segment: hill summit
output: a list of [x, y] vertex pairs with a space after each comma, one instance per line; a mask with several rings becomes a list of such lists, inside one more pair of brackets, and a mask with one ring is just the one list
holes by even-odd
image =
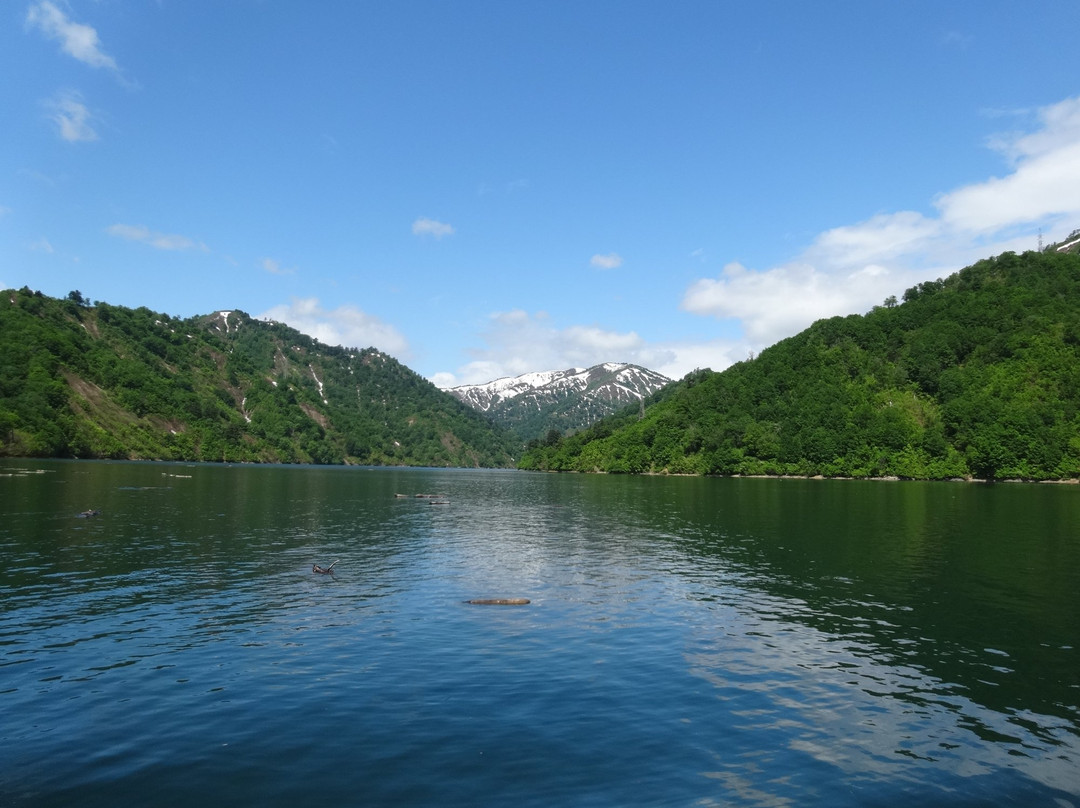
[[209, 461], [490, 467], [509, 466], [521, 443], [381, 350], [327, 346], [283, 324], [253, 318], [240, 311], [225, 311], [184, 319], [150, 311], [89, 302], [76, 290], [61, 301], [24, 288], [0, 294], [0, 455]]
[[627, 363], [603, 363], [591, 367], [526, 373], [516, 377], [505, 377], [483, 384], [459, 386], [447, 389], [448, 393], [477, 410], [486, 414], [496, 423], [512, 431], [525, 440], [539, 438], [552, 429], [564, 432], [583, 428], [630, 405], [637, 405], [653, 393], [669, 384], [672, 380], [654, 371]]
[[866, 478], [1080, 480], [1080, 256], [1070, 250], [1080, 244], [1078, 232], [1063, 244], [1040, 252], [1006, 253], [977, 263], [945, 279], [924, 282], [865, 314], [825, 319], [722, 372], [698, 371], [664, 390], [640, 418], [636, 412], [605, 420], [577, 434], [531, 447], [519, 464], [521, 468], [612, 472], [735, 475], [786, 475]]

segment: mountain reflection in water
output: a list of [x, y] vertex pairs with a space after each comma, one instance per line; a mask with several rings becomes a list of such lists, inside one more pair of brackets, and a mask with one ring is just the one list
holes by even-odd
[[[0, 619], [0, 805], [111, 805], [124, 802], [302, 805], [333, 800], [376, 805], [800, 805], [1080, 804], [1080, 659], [1080, 502], [1073, 487], [796, 480], [598, 477], [505, 472], [6, 461], [0, 470]], [[477, 598], [527, 598], [531, 603], [510, 609], [468, 606]], [[433, 491], [449, 504], [436, 508], [407, 494]], [[332, 576], [312, 574], [312, 564], [341, 558]]]

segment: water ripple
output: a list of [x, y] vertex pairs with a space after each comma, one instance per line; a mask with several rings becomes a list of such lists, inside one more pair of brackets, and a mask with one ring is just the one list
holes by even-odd
[[[190, 468], [168, 488], [152, 487], [159, 466], [77, 464], [103, 476], [94, 498], [82, 477], [79, 501], [110, 502], [99, 521], [51, 518], [45, 507], [5, 499], [0, 522], [0, 703], [9, 717], [0, 733], [0, 803], [16, 805], [112, 805], [133, 793], [165, 807], [209, 799], [218, 804], [300, 805], [318, 802], [415, 805], [806, 805], [1080, 804], [1080, 735], [1073, 626], [1049, 615], [1077, 608], [1076, 591], [1048, 576], [1057, 601], [986, 585], [978, 565], [949, 566], [964, 544], [914, 552], [908, 534], [893, 539], [909, 549], [864, 544], [849, 554], [835, 522], [811, 544], [753, 498], [805, 513], [812, 499], [845, 496], [850, 489], [725, 486], [733, 481], [601, 479], [475, 472]], [[474, 607], [463, 602], [474, 597], [528, 597], [528, 607]], [[393, 494], [440, 490], [451, 504], [437, 507]], [[341, 558], [334, 575], [312, 575], [311, 564]], [[76, 466], [57, 463], [55, 473], [15, 481], [58, 479]], [[891, 500], [864, 505], [895, 521]], [[976, 591], [982, 611], [956, 608]], [[931, 573], [947, 583], [926, 586]]]

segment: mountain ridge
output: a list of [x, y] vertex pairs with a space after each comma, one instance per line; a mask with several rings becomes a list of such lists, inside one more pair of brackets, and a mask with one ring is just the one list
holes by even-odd
[[155, 312], [89, 302], [77, 290], [61, 301], [23, 287], [0, 295], [0, 455], [244, 462], [503, 467], [512, 465], [521, 442], [380, 350], [327, 346], [280, 322], [255, 319], [240, 310], [226, 309], [185, 319]]
[[582, 472], [871, 478], [1012, 480], [1080, 480], [1080, 257], [1068, 240], [1062, 247], [1017, 254], [1009, 252], [978, 262], [946, 278], [923, 282], [865, 314], [826, 318], [719, 373], [698, 370], [675, 384], [644, 412], [612, 416], [576, 434], [529, 447], [518, 468]]
[[586, 368], [575, 367], [561, 370], [537, 371], [513, 377], [502, 377], [483, 384], [461, 385], [444, 389], [457, 399], [479, 411], [526, 440], [538, 438], [553, 429], [562, 432], [580, 429], [635, 402], [640, 402], [653, 393], [669, 384], [672, 380], [656, 372], [631, 363], [605, 362]]

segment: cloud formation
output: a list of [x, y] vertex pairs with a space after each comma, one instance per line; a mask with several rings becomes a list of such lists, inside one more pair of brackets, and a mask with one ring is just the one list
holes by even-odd
[[1007, 159], [1010, 173], [943, 193], [933, 200], [936, 216], [910, 211], [880, 214], [856, 224], [837, 227], [820, 234], [796, 260], [759, 272], [736, 264], [729, 264], [718, 277], [695, 280], [685, 291], [681, 308], [695, 314], [740, 321], [752, 348], [758, 350], [795, 333], [822, 317], [861, 313], [923, 280], [943, 277], [988, 255], [1036, 248], [1036, 229], [1062, 236], [1080, 220], [1080, 96], [1036, 111], [1037, 126], [1029, 133], [998, 135], [989, 144]]
[[589, 263], [594, 267], [601, 269], [615, 269], [622, 265], [623, 261], [622, 257], [613, 252], [605, 255], [601, 254], [593, 255]]
[[415, 220], [412, 225], [412, 231], [414, 235], [423, 236], [430, 236], [436, 239], [441, 239], [442, 237], [454, 234], [455, 230], [451, 225], [428, 218], [422, 217]]
[[[700, 278], [685, 288], [680, 307], [688, 313], [722, 320], [742, 333], [708, 340], [648, 342], [634, 332], [612, 332], [593, 326], [556, 327], [545, 314], [517, 310], [493, 314], [478, 339], [485, 346], [471, 351], [472, 360], [454, 371], [436, 373], [431, 380], [441, 387], [483, 382], [532, 371], [592, 365], [604, 361], [629, 361], [679, 379], [698, 366], [720, 370], [806, 328], [816, 320], [830, 316], [863, 313], [922, 281], [944, 277], [989, 255], [1037, 248], [1037, 231], [1041, 229], [1050, 241], [1062, 238], [1080, 223], [1080, 96], [1035, 111], [1031, 131], [994, 136], [987, 144], [1005, 158], [1008, 170], [1003, 176], [957, 188], [931, 200], [933, 216], [914, 211], [882, 213], [855, 224], [836, 227], [819, 234], [803, 251], [788, 262], [760, 271], [731, 262], [715, 277]], [[615, 253], [592, 256], [592, 266], [612, 269], [622, 261]], [[700, 259], [701, 250], [695, 250], [689, 258]]]
[[100, 40], [94, 27], [72, 21], [61, 9], [47, 0], [42, 0], [29, 6], [26, 18], [27, 25], [40, 31], [47, 37], [58, 41], [63, 52], [90, 66], [118, 71], [118, 67], [114, 59], [102, 50]]
[[531, 313], [519, 309], [491, 314], [480, 337], [487, 347], [470, 351], [474, 359], [456, 370], [437, 373], [430, 380], [438, 386], [446, 388], [466, 384], [485, 383], [492, 380], [540, 370], [560, 370], [572, 367], [589, 367], [604, 362], [628, 362], [649, 368], [677, 379], [696, 367], [715, 366], [718, 358], [726, 365], [745, 357], [744, 346], [717, 342], [696, 344], [675, 342], [649, 343], [635, 332], [616, 332], [594, 326], [573, 325], [568, 327], [556, 327], [545, 312]]
[[108, 234], [122, 239], [144, 243], [157, 249], [174, 251], [179, 250], [197, 249], [203, 251], [209, 251], [205, 244], [193, 240], [185, 236], [174, 234], [168, 234], [152, 231], [142, 225], [133, 225], [118, 223], [105, 229]]
[[97, 140], [98, 136], [90, 123], [92, 115], [82, 100], [81, 96], [78, 92], [69, 90], [61, 93], [45, 104], [50, 113], [50, 117], [57, 126], [60, 137], [64, 140], [70, 142], [84, 142]]
[[278, 261], [270, 258], [263, 258], [261, 262], [260, 262], [263, 269], [270, 274], [279, 275], [287, 275], [295, 273], [295, 268], [285, 268], [280, 265]]
[[344, 305], [332, 310], [324, 309], [317, 298], [293, 298], [289, 304], [278, 305], [258, 316], [262, 319], [269, 319], [285, 323], [327, 345], [360, 348], [374, 347], [401, 360], [408, 357], [409, 351], [407, 340], [395, 327], [351, 305]]
[[852, 295], [861, 294], [864, 290], [852, 288], [861, 280], [872, 282], [881, 272], [869, 272], [847, 278], [847, 283], [838, 283], [836, 278], [820, 271], [811, 265], [796, 264], [778, 267], [763, 273], [753, 272], [737, 263], [727, 265], [719, 277], [700, 279], [690, 286], [683, 299], [682, 307], [691, 313], [726, 318], [739, 318], [751, 343], [764, 346], [799, 330], [819, 318], [845, 309]]
[[998, 136], [990, 143], [1010, 161], [1014, 170], [1007, 176], [964, 187], [941, 196], [935, 203], [941, 214], [941, 223], [944, 228], [977, 234], [990, 233], [1018, 225], [1058, 220], [1067, 216], [1075, 217], [1080, 211], [1080, 110], [1080, 96], [1039, 110], [1040, 129], [1030, 134]]

